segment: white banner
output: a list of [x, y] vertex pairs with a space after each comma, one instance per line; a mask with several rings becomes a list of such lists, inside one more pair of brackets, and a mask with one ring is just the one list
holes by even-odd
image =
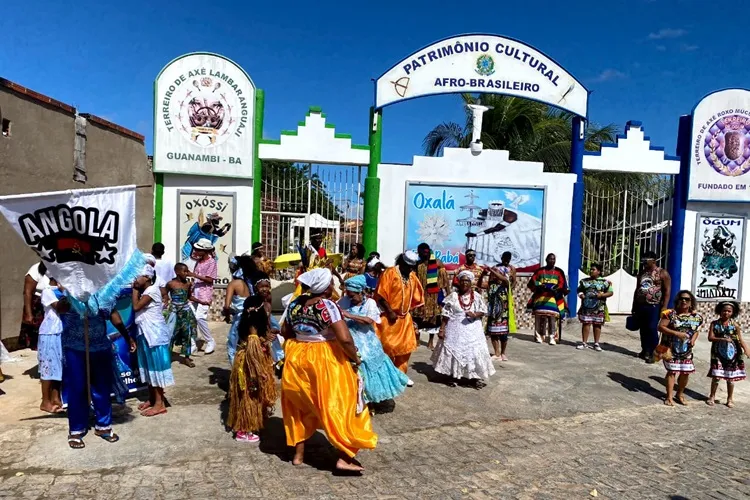
[[693, 113], [690, 155], [690, 172], [688, 200], [693, 201], [750, 201], [750, 175], [746, 175], [750, 170], [750, 91], [739, 89], [728, 89], [708, 95], [698, 103]]
[[696, 252], [694, 260], [693, 287], [697, 300], [715, 301], [720, 300], [739, 300], [742, 275], [744, 240], [745, 219], [741, 217], [716, 215], [699, 215], [697, 219], [696, 242]]
[[72, 190], [60, 192], [38, 193], [0, 197], [0, 211], [28, 246], [37, 253], [48, 269], [48, 276], [58, 279], [72, 296], [84, 301], [113, 280], [128, 263], [136, 250], [135, 195], [135, 185], [109, 188]]
[[155, 115], [154, 172], [164, 172], [248, 178], [252, 177], [254, 153], [254, 122], [255, 86], [243, 69], [230, 60], [215, 54], [195, 53], [185, 55], [169, 63], [157, 77], [155, 84]]
[[405, 100], [428, 95], [470, 92], [505, 94], [540, 101], [583, 117], [587, 116], [588, 90], [559, 65], [543, 53], [521, 42], [500, 36], [475, 34], [457, 36], [439, 41], [414, 53], [395, 65], [378, 79], [376, 85], [376, 107], [381, 107]]

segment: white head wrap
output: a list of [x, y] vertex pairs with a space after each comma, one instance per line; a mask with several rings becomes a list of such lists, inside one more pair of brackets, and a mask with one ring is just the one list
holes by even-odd
[[404, 251], [403, 258], [404, 262], [408, 265], [412, 266], [416, 266], [418, 262], [419, 258], [418, 254], [415, 252], [410, 250], [405, 252]]
[[475, 274], [470, 271], [466, 270], [464, 270], [459, 273], [457, 277], [458, 281], [460, 281], [463, 279], [468, 279], [472, 282], [475, 278]]
[[294, 294], [292, 293], [281, 298], [282, 308], [287, 309], [293, 298]]
[[320, 294], [326, 291], [332, 283], [332, 274], [330, 270], [325, 268], [317, 268], [304, 273], [298, 277], [298, 281], [308, 287], [313, 294]]
[[147, 253], [144, 255], [146, 261], [149, 265], [154, 266], [156, 265], [156, 259], [153, 254]]
[[151, 279], [155, 278], [155, 268], [149, 264], [146, 264], [143, 268], [140, 274], [140, 276], [145, 276]]
[[373, 257], [367, 264], [366, 268], [370, 269], [374, 268], [377, 264], [381, 262], [377, 257]]

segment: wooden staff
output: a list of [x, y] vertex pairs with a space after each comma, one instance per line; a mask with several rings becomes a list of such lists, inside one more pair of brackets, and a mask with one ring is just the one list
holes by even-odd
[[91, 405], [91, 383], [90, 370], [89, 347], [89, 332], [88, 309], [84, 316], [84, 328], [85, 356], [86, 378], [86, 387], [87, 397], [89, 408]]

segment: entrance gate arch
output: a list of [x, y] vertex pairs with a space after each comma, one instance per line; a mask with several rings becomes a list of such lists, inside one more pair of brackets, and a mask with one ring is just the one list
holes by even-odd
[[[443, 39], [416, 51], [394, 65], [375, 81], [375, 103], [371, 109], [369, 138], [370, 154], [368, 173], [365, 183], [364, 224], [364, 244], [368, 250], [376, 249], [378, 238], [377, 224], [380, 192], [378, 173], [382, 150], [382, 111], [384, 107], [411, 99], [433, 95], [463, 93], [492, 93], [531, 99], [568, 112], [575, 116], [572, 121], [571, 170], [577, 178], [573, 191], [571, 218], [571, 235], [581, 235], [584, 191], [583, 178], [584, 128], [587, 117], [589, 91], [559, 64], [536, 48], [514, 39], [492, 34], [464, 34]], [[577, 283], [581, 258], [581, 239], [576, 237], [569, 239], [568, 277], [571, 283]], [[471, 148], [473, 153], [481, 154], [482, 146], [476, 132]], [[573, 292], [569, 297], [569, 307], [574, 315], [577, 308], [577, 295]]]

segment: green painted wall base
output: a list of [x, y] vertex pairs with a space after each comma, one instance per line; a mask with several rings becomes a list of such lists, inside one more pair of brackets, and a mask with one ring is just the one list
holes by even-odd
[[155, 183], [154, 192], [154, 222], [153, 226], [154, 230], [154, 235], [153, 242], [161, 242], [162, 235], [163, 213], [163, 191], [164, 173], [156, 173], [154, 176]]
[[366, 177], [364, 185], [364, 205], [363, 228], [363, 244], [368, 252], [377, 251], [378, 239], [378, 219], [380, 184], [380, 179], [375, 177]]

